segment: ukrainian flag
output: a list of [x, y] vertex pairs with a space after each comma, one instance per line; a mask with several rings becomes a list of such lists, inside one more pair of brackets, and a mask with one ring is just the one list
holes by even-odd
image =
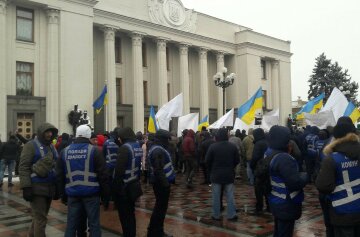
[[301, 110], [297, 113], [295, 115], [297, 120], [298, 119], [304, 119], [304, 113], [316, 114], [314, 113], [318, 112], [316, 111], [322, 108], [323, 104], [323, 100], [325, 96], [325, 93], [323, 92], [317, 97], [311, 100], [303, 106]]
[[358, 108], [351, 102], [350, 101], [344, 113], [344, 116], [347, 116], [351, 118], [353, 122], [353, 123], [357, 122], [357, 121], [360, 117], [360, 112]]
[[158, 129], [156, 122], [155, 113], [154, 107], [152, 106], [151, 106], [149, 119], [148, 124], [148, 132], [152, 133], [156, 133], [156, 132]]
[[261, 109], [262, 108], [263, 100], [262, 87], [260, 87], [254, 95], [244, 104], [238, 109], [238, 118], [239, 118], [247, 124], [249, 125], [254, 121], [255, 117], [255, 113], [257, 109]]
[[105, 85], [100, 95], [95, 101], [93, 104], [93, 108], [96, 110], [96, 114], [99, 114], [101, 110], [104, 105], [107, 105], [108, 101], [107, 85]]
[[208, 127], [209, 125], [208, 119], [208, 115], [206, 115], [200, 122], [198, 126], [198, 131], [201, 131], [202, 127]]

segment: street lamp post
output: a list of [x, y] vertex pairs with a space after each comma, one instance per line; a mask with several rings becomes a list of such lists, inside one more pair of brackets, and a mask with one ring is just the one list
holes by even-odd
[[235, 77], [236, 79], [236, 74], [234, 73], [230, 73], [229, 75], [225, 75], [227, 74], [227, 68], [225, 67], [220, 71], [222, 72], [217, 72], [214, 76], [214, 81], [215, 85], [222, 88], [223, 94], [223, 114], [225, 114], [225, 89], [233, 84]]

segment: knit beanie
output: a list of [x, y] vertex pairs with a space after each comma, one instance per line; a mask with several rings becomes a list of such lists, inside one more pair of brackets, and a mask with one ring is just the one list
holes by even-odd
[[334, 126], [333, 134], [336, 139], [344, 137], [349, 133], [356, 133], [356, 129], [350, 117], [346, 116], [344, 116], [339, 118], [335, 127]]

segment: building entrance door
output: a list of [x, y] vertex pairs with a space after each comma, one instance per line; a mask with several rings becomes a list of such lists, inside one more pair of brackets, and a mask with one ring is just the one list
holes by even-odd
[[34, 114], [28, 113], [18, 113], [17, 116], [17, 129], [18, 133], [27, 139], [31, 139], [33, 132], [33, 124]]

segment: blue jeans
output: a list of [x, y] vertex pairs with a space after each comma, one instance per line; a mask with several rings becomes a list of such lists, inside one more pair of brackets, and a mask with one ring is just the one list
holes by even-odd
[[6, 165], [8, 168], [8, 182], [9, 184], [12, 183], [12, 173], [14, 169], [15, 165], [15, 160], [6, 160], [2, 159], [0, 163], [0, 183], [3, 183], [4, 173], [5, 173]]
[[228, 184], [220, 184], [212, 183], [212, 209], [213, 214], [212, 214], [214, 218], [220, 218], [220, 204], [221, 186], [223, 185], [224, 187], [224, 192], [226, 197], [227, 203], [227, 217], [228, 219], [233, 218], [236, 214], [236, 210], [234, 198], [234, 184], [232, 183]]
[[84, 216], [81, 212], [85, 210], [88, 221], [90, 236], [95, 237], [101, 237], [100, 216], [100, 199], [97, 195], [92, 197], [68, 197], [68, 202], [67, 229], [66, 227], [65, 237], [71, 237], [76, 236], [77, 227], [79, 226], [81, 217]]
[[252, 169], [250, 167], [250, 161], [247, 161], [247, 166], [246, 168], [248, 180], [250, 184], [250, 185], [254, 185], [254, 175]]

